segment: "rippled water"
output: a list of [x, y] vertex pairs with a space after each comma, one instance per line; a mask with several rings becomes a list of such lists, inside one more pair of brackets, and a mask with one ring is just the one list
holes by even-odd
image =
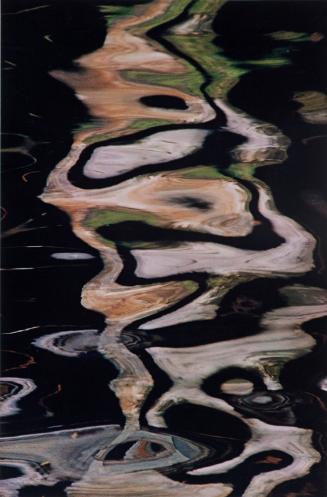
[[327, 298], [324, 256], [326, 248], [325, 145], [327, 117], [326, 75], [326, 3], [317, 1], [283, 1], [165, 0], [117, 2], [5, 0], [3, 12], [4, 41], [3, 216], [3, 359], [2, 376], [1, 497], [127, 496], [144, 497], [323, 497], [325, 491], [326, 381], [324, 339]]

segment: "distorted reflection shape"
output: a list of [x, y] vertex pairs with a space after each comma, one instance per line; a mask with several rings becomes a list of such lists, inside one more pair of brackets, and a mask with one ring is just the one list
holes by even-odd
[[[223, 5], [223, 1], [155, 0], [129, 9], [118, 9], [113, 17], [109, 6], [100, 7], [108, 19], [108, 32], [102, 47], [76, 60], [79, 71], [53, 70], [50, 75], [69, 86], [86, 106], [92, 119], [91, 126], [76, 131], [70, 152], [51, 173], [41, 199], [68, 213], [74, 234], [100, 254], [104, 269], [83, 287], [81, 303], [84, 307], [102, 314], [106, 323], [103, 330], [88, 329], [44, 335], [33, 342], [36, 347], [64, 356], [75, 357], [86, 351], [97, 350], [117, 368], [117, 377], [108, 384], [116, 396], [125, 419], [124, 427], [98, 426], [0, 439], [5, 459], [18, 467], [24, 476], [8, 479], [5, 485], [6, 497], [17, 497], [19, 489], [27, 485], [53, 485], [60, 481], [68, 481], [66, 495], [77, 497], [88, 496], [225, 497], [233, 492], [234, 484], [218, 477], [238, 468], [251, 457], [267, 451], [280, 451], [292, 460], [286, 466], [252, 476], [243, 497], [266, 497], [278, 484], [307, 475], [321, 457], [312, 443], [312, 430], [283, 423], [273, 425], [265, 416], [286, 402], [280, 375], [286, 364], [311, 352], [317, 343], [303, 328], [303, 324], [327, 313], [327, 295], [323, 289], [285, 282], [280, 292], [285, 305], [274, 306], [260, 315], [258, 328], [243, 336], [187, 347], [146, 347], [146, 354], [137, 354], [122, 337], [122, 333], [140, 319], [143, 323], [132, 331], [141, 340], [140, 330], [150, 330], [198, 320], [213, 321], [223, 297], [240, 283], [262, 277], [269, 279], [299, 277], [313, 269], [316, 241], [313, 235], [297, 222], [278, 211], [268, 185], [253, 177], [256, 167], [277, 164], [283, 167], [290, 141], [276, 126], [260, 121], [233, 107], [228, 100], [229, 91], [242, 76], [260, 64], [270, 68], [290, 64], [287, 58], [249, 62], [246, 69], [227, 57], [217, 45], [210, 22]], [[236, 420], [251, 433], [240, 453], [212, 463], [207, 445], [193, 441], [191, 432], [185, 438], [169, 432], [165, 418], [170, 407], [184, 403], [209, 408]], [[231, 152], [229, 166], [222, 170], [218, 146], [216, 163], [192, 164], [170, 169], [169, 164], [203, 149], [207, 136], [221, 125], [240, 140]], [[70, 172], [89, 150], [90, 154], [84, 166], [84, 176], [95, 179], [111, 178], [137, 170], [134, 176], [110, 187], [85, 189], [70, 182]], [[251, 382], [240, 378], [223, 382], [216, 396], [207, 394], [202, 386], [210, 377], [232, 367], [255, 373], [266, 389], [258, 393]], [[271, 232], [279, 237], [280, 243], [268, 249], [256, 250], [242, 247], [242, 239], [252, 235], [259, 222], [266, 222]], [[178, 464], [192, 477], [214, 477], [210, 482], [184, 483], [169, 477], [168, 472]], [[169, 108], [147, 104], [158, 95], [184, 102], [185, 106]], [[149, 399], [157, 380], [158, 371], [170, 379], [170, 386]], [[128, 144], [107, 143], [111, 138], [134, 136]], [[170, 240], [155, 239], [161, 228], [172, 233]], [[128, 222], [139, 228], [129, 241], [127, 234]], [[156, 171], [138, 174], [137, 168], [156, 165]], [[286, 421], [293, 424], [295, 414], [287, 404]], [[192, 241], [174, 238], [177, 230], [191, 237]], [[309, 118], [304, 105], [303, 118], [315, 120], [311, 111]], [[228, 240], [234, 236], [241, 246], [236, 247]], [[200, 234], [207, 234], [208, 240], [195, 239]], [[224, 243], [218, 242], [213, 236], [225, 237]], [[135, 139], [139, 131], [147, 134]], [[110, 238], [114, 228], [117, 236]]]

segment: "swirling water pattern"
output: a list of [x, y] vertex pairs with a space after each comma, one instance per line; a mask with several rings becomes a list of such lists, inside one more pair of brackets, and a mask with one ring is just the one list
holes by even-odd
[[[33, 324], [7, 332], [9, 342], [23, 336], [29, 347], [8, 350], [16, 357], [1, 379], [3, 398], [0, 411], [8, 434], [0, 439], [4, 478], [1, 483], [1, 497], [36, 496], [234, 497], [323, 496], [324, 434], [319, 422], [324, 412], [322, 396], [327, 384], [321, 369], [310, 372], [310, 357], [321, 361], [321, 319], [327, 314], [327, 292], [323, 287], [322, 267], [317, 245], [318, 233], [296, 210], [277, 207], [274, 182], [266, 171], [279, 171], [294, 160], [293, 142], [305, 132], [302, 147], [321, 139], [326, 121], [326, 98], [322, 89], [298, 82], [289, 112], [300, 130], [297, 135], [275, 112], [275, 95], [257, 96], [271, 110], [251, 113], [239, 92], [254, 99], [262, 90], [260, 79], [287, 76], [301, 79], [298, 55], [325, 43], [323, 32], [296, 29], [287, 19], [289, 3], [226, 2], [222, 0], [154, 0], [147, 2], [110, 2], [92, 7], [106, 27], [103, 41], [86, 53], [74, 57], [73, 65], [48, 67], [50, 77], [71, 91], [87, 110], [88, 121], [73, 130], [73, 143], [49, 175], [37, 206], [69, 215], [72, 245], [36, 245], [33, 236], [27, 248], [47, 250], [47, 262], [36, 254], [35, 263], [63, 268], [58, 288], [64, 287], [71, 276], [68, 267], [93, 268], [78, 288], [83, 308], [93, 312], [68, 325], [58, 306], [58, 324]], [[42, 393], [40, 378], [31, 372], [37, 357], [46, 357], [41, 375], [49, 374], [47, 363], [53, 361], [55, 370], [65, 364], [64, 381], [76, 367], [75, 382], [87, 379], [89, 391], [103, 385], [95, 408], [102, 413], [78, 422], [68, 413], [60, 425], [46, 421], [55, 418], [65, 386], [55, 374], [53, 388]], [[39, 390], [41, 395], [37, 402], [45, 420], [40, 426], [19, 428], [20, 419]], [[318, 190], [300, 189], [311, 215], [326, 216], [325, 204]], [[33, 147], [32, 138], [23, 136], [6, 150], [29, 157]], [[7, 239], [35, 229], [30, 219], [5, 231]], [[304, 388], [296, 382], [299, 367], [310, 379]], [[82, 410], [93, 402], [82, 389], [83, 401], [77, 407]], [[11, 271], [36, 269], [35, 267], [5, 267]], [[277, 22], [265, 20], [270, 11], [276, 13]], [[291, 194], [295, 188], [287, 184], [280, 188]], [[47, 43], [55, 43], [57, 38], [45, 34]], [[94, 313], [100, 318], [88, 325]], [[25, 15], [17, 10], [6, 15]], [[280, 106], [289, 95], [281, 95]], [[65, 403], [74, 403], [68, 394]]]

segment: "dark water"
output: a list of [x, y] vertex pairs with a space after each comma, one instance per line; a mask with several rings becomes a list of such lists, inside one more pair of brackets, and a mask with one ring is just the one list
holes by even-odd
[[2, 496], [191, 496], [272, 497], [325, 496], [326, 406], [325, 334], [326, 322], [326, 196], [325, 147], [327, 116], [326, 77], [326, 3], [315, 1], [285, 1], [171, 2], [131, 2], [52, 1], [10, 0], [3, 2], [2, 304], [3, 308], [1, 464]]

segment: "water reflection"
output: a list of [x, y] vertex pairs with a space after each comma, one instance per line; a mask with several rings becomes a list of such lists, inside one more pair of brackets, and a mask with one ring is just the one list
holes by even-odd
[[[51, 173], [41, 199], [69, 214], [73, 233], [101, 257], [103, 269], [82, 288], [82, 306], [105, 316], [105, 329], [78, 329], [47, 333], [33, 340], [33, 346], [56, 355], [74, 358], [95, 350], [114, 365], [119, 373], [108, 385], [116, 396], [125, 419], [124, 426], [93, 426], [1, 439], [5, 465], [13, 465], [23, 476], [5, 479], [4, 496], [15, 497], [24, 486], [53, 486], [60, 481], [68, 481], [65, 492], [70, 496], [228, 496], [261, 497], [270, 495], [278, 485], [305, 477], [322, 458], [313, 441], [313, 430], [297, 422], [295, 398], [282, 390], [281, 373], [287, 364], [312, 352], [317, 340], [304, 329], [304, 324], [327, 314], [327, 291], [296, 279], [315, 269], [316, 238], [305, 226], [276, 209], [271, 187], [255, 175], [258, 168], [283, 166], [292, 141], [274, 124], [250, 116], [229, 102], [229, 92], [243, 76], [262, 67], [269, 71], [292, 64], [283, 44], [318, 43], [324, 39], [286, 30], [267, 33], [268, 51], [256, 58], [246, 57], [240, 62], [226, 54], [210, 24], [226, 3], [220, 0], [188, 1], [157, 0], [133, 6], [106, 5], [98, 8], [107, 20], [107, 34], [102, 47], [75, 60], [75, 70], [51, 70], [51, 76], [71, 87], [90, 113], [90, 122], [75, 131], [72, 148]], [[253, 316], [248, 328], [238, 336], [229, 336], [220, 312], [225, 298], [240, 285], [261, 279], [279, 279], [278, 298], [266, 311], [261, 301], [245, 298], [235, 301], [233, 312]], [[319, 92], [300, 92], [293, 98], [302, 105], [298, 112], [307, 123], [324, 123], [325, 99]], [[5, 378], [4, 415], [14, 415], [17, 409], [16, 403], [36, 387], [32, 379]], [[237, 144], [231, 147], [227, 166], [214, 136], [221, 131], [237, 137]], [[88, 261], [93, 255], [77, 251], [56, 251], [50, 256], [57, 261]], [[232, 374], [213, 387], [213, 379], [227, 371], [236, 371]], [[242, 472], [247, 464], [252, 468], [240, 491]], [[175, 344], [164, 342], [171, 329], [176, 333]], [[195, 430], [185, 418], [200, 416]], [[169, 384], [161, 389], [159, 370]], [[178, 420], [179, 415], [185, 426], [181, 436]], [[211, 325], [213, 330], [209, 341], [205, 334]], [[183, 333], [191, 335], [185, 344]], [[177, 335], [182, 324], [186, 330]]]

